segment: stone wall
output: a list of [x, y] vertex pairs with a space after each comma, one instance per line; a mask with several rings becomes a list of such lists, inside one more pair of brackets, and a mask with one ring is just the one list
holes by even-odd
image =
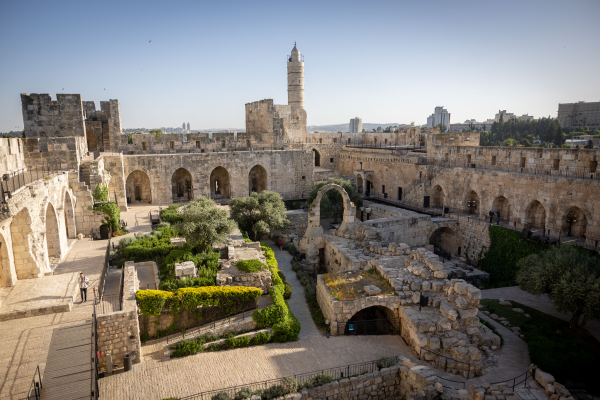
[[136, 268], [134, 262], [126, 262], [125, 266], [122, 305], [122, 311], [97, 315], [97, 341], [99, 349], [102, 353], [102, 357], [98, 361], [98, 368], [100, 373], [106, 371], [107, 365], [107, 355], [111, 355], [113, 364], [117, 364], [119, 367], [123, 366], [123, 355], [129, 354], [134, 365], [143, 362], [143, 356], [141, 351], [140, 330], [140, 326], [138, 320], [138, 310], [135, 298], [135, 294], [139, 287], [139, 282], [137, 276]]
[[[287, 151], [258, 151], [227, 153], [184, 154], [129, 156], [124, 156], [124, 169], [126, 182], [131, 172], [140, 171], [148, 177], [149, 185], [153, 204], [169, 204], [173, 202], [173, 185], [172, 181], [175, 171], [181, 168], [185, 169], [191, 177], [194, 197], [215, 195], [215, 186], [214, 179], [219, 179], [219, 185], [222, 190], [220, 197], [241, 197], [249, 195], [250, 191], [249, 175], [252, 168], [259, 164], [266, 171], [266, 189], [279, 192], [285, 198], [299, 198], [308, 194], [312, 187], [313, 178], [311, 161], [313, 155], [307, 151]], [[127, 197], [134, 197], [131, 193]]]
[[353, 241], [344, 238], [331, 235], [324, 235], [324, 262], [328, 272], [333, 273], [344, 271], [350, 271], [362, 269], [367, 265], [369, 258], [363, 254], [362, 249], [356, 249]]
[[17, 280], [34, 278], [52, 273], [50, 266], [50, 257], [55, 261], [63, 258], [67, 251], [67, 237], [72, 238], [76, 235], [74, 215], [75, 196], [69, 188], [69, 178], [68, 173], [59, 173], [50, 175], [47, 179], [40, 179], [13, 192], [11, 198], [7, 200], [7, 212], [0, 214], [0, 240], [3, 244], [0, 250], [0, 286], [14, 286]]
[[19, 138], [0, 138], [0, 175], [25, 167], [24, 156], [23, 140]]
[[43, 137], [41, 138], [33, 138], [25, 139], [25, 164], [29, 167], [40, 165], [50, 165], [54, 168], [58, 168], [61, 170], [70, 170], [78, 172], [80, 162], [85, 156], [87, 152], [87, 143], [85, 137], [65, 137], [49, 138]]
[[50, 94], [39, 94], [33, 93], [29, 95], [22, 93], [21, 98], [25, 137], [28, 138], [48, 138], [69, 137], [73, 136], [85, 138], [85, 131], [84, 118], [81, 98], [81, 94], [56, 94], [56, 101], [52, 101]]
[[[423, 215], [416, 212], [409, 210], [403, 209], [398, 207], [382, 204], [376, 203], [372, 201], [363, 200], [363, 207], [367, 208], [367, 207], [371, 208], [370, 220], [374, 220], [382, 218], [394, 218], [410, 216], [416, 216]], [[357, 209], [357, 220], [358, 218], [360, 221], [361, 213], [360, 209]], [[366, 221], [367, 216], [365, 211], [363, 214], [363, 219]]]
[[111, 201], [115, 201], [115, 197], [121, 211], [127, 211], [127, 206], [125, 182], [123, 155], [120, 153], [100, 153], [104, 161], [104, 170], [108, 172], [111, 178], [108, 184], [109, 192], [109, 197]]
[[364, 221], [364, 225], [373, 229], [380, 233], [383, 242], [405, 243], [410, 246], [423, 246], [427, 244], [429, 239], [429, 235], [431, 230], [431, 217], [427, 215], [419, 214], [415, 216], [410, 216], [394, 218], [382, 218], [375, 220]]
[[271, 234], [272, 237], [276, 237], [281, 235], [285, 235], [296, 234], [302, 236], [306, 230], [308, 223], [308, 214], [305, 210], [299, 209], [297, 210], [290, 210], [286, 211], [286, 216], [290, 222], [289, 226], [285, 229], [272, 231]]

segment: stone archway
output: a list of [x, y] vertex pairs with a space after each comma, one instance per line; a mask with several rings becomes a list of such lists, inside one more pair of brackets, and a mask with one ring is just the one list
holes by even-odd
[[450, 228], [446, 227], [442, 227], [435, 230], [431, 235], [429, 239], [429, 244], [433, 245], [435, 248], [440, 250], [448, 255], [456, 254], [458, 248], [457, 237], [455, 231]]
[[184, 201], [193, 199], [193, 179], [191, 173], [187, 169], [183, 168], [179, 168], [173, 173], [172, 178], [172, 198], [173, 202]]
[[508, 199], [503, 196], [498, 196], [493, 202], [492, 206], [492, 210], [495, 214], [494, 215], [493, 222], [497, 221], [497, 216], [496, 212], [500, 212], [501, 221], [509, 222], [510, 214], [510, 205]]
[[73, 239], [77, 236], [75, 219], [74, 208], [72, 201], [71, 196], [67, 189], [65, 192], [63, 203], [64, 215], [66, 231], [67, 238]]
[[391, 332], [398, 332], [400, 325], [398, 316], [396, 312], [385, 306], [377, 305], [371, 305], [358, 310], [345, 324], [344, 335], [360, 335], [383, 334]]
[[231, 194], [230, 174], [224, 167], [218, 166], [211, 172], [210, 177], [210, 184], [211, 198], [230, 198]]
[[543, 205], [537, 200], [533, 200], [526, 209], [525, 214], [525, 226], [528, 227], [544, 228], [546, 224], [546, 211]]
[[263, 191], [268, 189], [268, 176], [267, 172], [263, 166], [259, 165], [255, 165], [249, 172], [249, 195], [253, 192], [259, 193]]
[[466, 204], [467, 210], [469, 214], [479, 214], [480, 210], [480, 200], [479, 196], [475, 191], [471, 190], [472, 191], [469, 191], [466, 197]]
[[319, 151], [313, 148], [314, 160], [314, 166], [320, 166], [321, 164], [321, 156]]
[[93, 132], [89, 129], [86, 129], [86, 138], [88, 149], [88, 151], [93, 151], [97, 149], [97, 141], [96, 137]]
[[17, 279], [28, 279], [40, 277], [43, 274], [33, 255], [33, 248], [34, 242], [33, 233], [31, 227], [32, 220], [28, 208], [23, 208], [13, 219], [10, 227], [14, 262]]
[[56, 214], [54, 207], [49, 201], [46, 207], [45, 219], [46, 225], [45, 237], [46, 239], [46, 246], [48, 257], [59, 258], [60, 260], [61, 256], [60, 237], [58, 220]]
[[437, 185], [433, 187], [432, 194], [432, 207], [442, 207], [444, 203], [445, 197], [444, 191], [443, 190], [440, 185]]
[[151, 182], [147, 174], [140, 170], [135, 170], [128, 175], [126, 182], [126, 190], [128, 202], [143, 202], [152, 203], [152, 197]]
[[576, 206], [571, 206], [562, 214], [561, 219], [561, 230], [564, 234], [568, 236], [585, 237], [587, 229], [588, 221], [587, 217], [583, 210]]
[[8, 243], [4, 237], [0, 232], [0, 287], [11, 287], [15, 285], [17, 281], [17, 278], [15, 270], [14, 263], [11, 259], [9, 252]]

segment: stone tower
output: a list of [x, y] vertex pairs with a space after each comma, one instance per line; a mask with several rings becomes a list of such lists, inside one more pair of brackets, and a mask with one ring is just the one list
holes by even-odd
[[295, 44], [287, 63], [288, 81], [288, 105], [291, 106], [292, 110], [299, 108], [304, 109], [304, 63], [300, 52]]

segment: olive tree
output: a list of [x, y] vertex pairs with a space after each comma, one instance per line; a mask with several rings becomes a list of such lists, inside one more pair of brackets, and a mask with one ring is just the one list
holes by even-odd
[[259, 193], [253, 192], [249, 197], [235, 198], [229, 204], [232, 218], [238, 225], [241, 230], [248, 232], [253, 240], [256, 240], [259, 233], [269, 233], [274, 229], [285, 229], [290, 223], [286, 216], [286, 207], [280, 195], [276, 192], [264, 190]]
[[[536, 254], [530, 255], [518, 261], [519, 271], [516, 278], [517, 282], [523, 290], [536, 295], [548, 294], [556, 307], [558, 311], [572, 313], [570, 328], [574, 329], [583, 327], [589, 319], [600, 318], [600, 259], [570, 245], [561, 244], [540, 255]], [[579, 325], [580, 316], [583, 316], [583, 322]]]
[[176, 224], [175, 228], [186, 240], [186, 242], [193, 246], [199, 245], [202, 252], [204, 252], [208, 246], [214, 243], [222, 243], [226, 242], [227, 237], [236, 227], [235, 222], [228, 219], [228, 214], [226, 210], [218, 207], [213, 201], [204, 197], [198, 197], [188, 204], [182, 214], [182, 221]]

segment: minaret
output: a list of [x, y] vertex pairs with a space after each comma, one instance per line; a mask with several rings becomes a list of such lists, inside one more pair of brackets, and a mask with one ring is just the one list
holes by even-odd
[[297, 49], [296, 44], [292, 50], [291, 55], [288, 59], [287, 67], [288, 77], [288, 103], [293, 109], [298, 108], [304, 109], [304, 63], [299, 50]]

